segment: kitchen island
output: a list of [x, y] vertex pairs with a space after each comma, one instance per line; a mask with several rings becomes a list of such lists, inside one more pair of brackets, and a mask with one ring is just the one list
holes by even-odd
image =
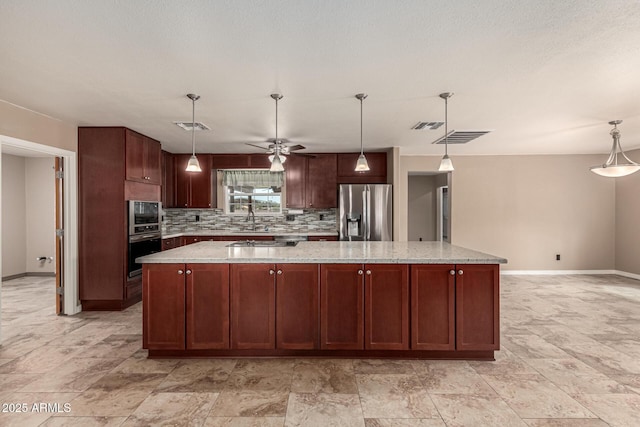
[[439, 242], [299, 242], [296, 246], [274, 247], [247, 246], [229, 247], [229, 242], [211, 242], [198, 243], [139, 258], [143, 266], [143, 347], [149, 349], [149, 357], [240, 357], [244, 356], [295, 357], [370, 357], [492, 359], [499, 348], [499, 264], [507, 262], [503, 258]]

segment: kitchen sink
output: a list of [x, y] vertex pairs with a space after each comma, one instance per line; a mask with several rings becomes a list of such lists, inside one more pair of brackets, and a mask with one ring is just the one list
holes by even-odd
[[298, 241], [283, 241], [257, 240], [247, 240], [245, 241], [236, 241], [225, 246], [228, 247], [292, 247], [297, 245]]

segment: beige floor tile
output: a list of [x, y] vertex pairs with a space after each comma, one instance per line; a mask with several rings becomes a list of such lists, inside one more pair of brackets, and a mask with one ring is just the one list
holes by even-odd
[[65, 392], [84, 391], [94, 383], [99, 380], [106, 374], [121, 363], [123, 359], [96, 359], [74, 358], [57, 369], [44, 375], [40, 375], [38, 379], [30, 383], [21, 389], [21, 391], [35, 391], [46, 392], [61, 391]]
[[294, 360], [280, 359], [239, 359], [235, 366], [225, 385], [225, 390], [246, 391], [262, 391], [285, 392], [290, 391], [294, 364]]
[[[11, 426], [21, 427], [30, 426], [38, 426], [50, 417], [58, 414], [65, 415], [65, 410], [69, 409], [73, 412], [73, 405], [69, 403], [79, 394], [77, 393], [30, 393], [14, 392], [1, 398], [0, 403], [21, 403], [21, 412], [12, 411], [10, 407], [8, 412], [0, 411], [0, 426], [6, 427]], [[64, 405], [69, 404], [69, 406]]]
[[635, 426], [640, 425], [640, 395], [634, 393], [632, 394], [587, 394], [576, 397], [580, 402], [605, 422], [612, 426], [618, 427]]
[[529, 426], [534, 427], [608, 427], [608, 424], [599, 419], [524, 419], [525, 423]]
[[291, 386], [291, 391], [299, 393], [326, 393], [357, 394], [358, 391], [355, 377], [355, 373], [352, 360], [338, 360], [334, 359], [326, 360], [320, 360], [316, 359], [306, 360], [302, 359], [297, 361], [293, 371], [293, 376]]
[[284, 417], [208, 417], [203, 427], [284, 427]]
[[356, 374], [415, 374], [411, 361], [403, 360], [379, 359], [355, 359], [353, 364]]
[[285, 417], [289, 392], [257, 391], [223, 391], [218, 397], [210, 413], [210, 417]]
[[20, 390], [27, 385], [43, 376], [40, 374], [0, 374], [0, 390], [4, 392], [15, 392]]
[[440, 419], [385, 419], [381, 418], [377, 419], [367, 418], [365, 421], [365, 427], [446, 427], [444, 421]]
[[285, 426], [292, 427], [321, 425], [325, 426], [364, 427], [364, 421], [359, 396], [355, 394], [317, 393], [291, 393], [289, 396]]
[[640, 359], [631, 357], [625, 354], [615, 350], [610, 347], [602, 345], [588, 346], [584, 345], [576, 346], [566, 349], [567, 353], [599, 371], [608, 375], [635, 375], [640, 374]]
[[413, 365], [418, 377], [429, 394], [462, 394], [497, 395], [494, 391], [479, 374], [464, 361], [414, 361]]
[[507, 427], [526, 426], [519, 416], [498, 396], [483, 396], [464, 394], [444, 394], [431, 396], [439, 413], [448, 427], [477, 426], [496, 426]]
[[437, 411], [431, 399], [418, 378], [414, 375], [401, 375], [367, 374], [356, 376], [363, 411], [365, 418], [438, 418]]
[[174, 370], [177, 365], [182, 361], [178, 359], [148, 359], [147, 356], [148, 352], [145, 350], [139, 350], [132, 356], [124, 361], [118, 366], [112, 372], [138, 374], [167, 374]]
[[142, 402], [133, 413], [124, 423], [122, 427], [129, 426], [151, 425], [199, 426], [203, 425], [208, 415], [210, 410], [218, 396], [218, 393], [153, 393]]
[[122, 425], [126, 419], [126, 417], [57, 417], [55, 416], [48, 419], [43, 423], [39, 425], [42, 427], [118, 427]]
[[539, 374], [535, 375], [482, 375], [490, 385], [521, 418], [596, 418], [596, 416], [544, 377]]
[[499, 374], [508, 373], [512, 375], [521, 374], [536, 374], [537, 372], [523, 360], [521, 358], [502, 346], [500, 351], [495, 352], [495, 361], [469, 361], [468, 364], [479, 374]]
[[179, 363], [176, 367], [157, 388], [156, 391], [161, 392], [219, 392], [223, 390], [230, 375], [236, 364], [236, 360], [230, 359], [209, 359], [207, 360], [186, 360]]
[[120, 358], [125, 359], [130, 357], [141, 349], [142, 341], [142, 336], [134, 334], [114, 334], [107, 337], [101, 341], [89, 347], [84, 351], [78, 355], [78, 357], [89, 358], [103, 358], [107, 355], [112, 358]]
[[502, 344], [506, 346], [512, 352], [522, 358], [532, 359], [541, 358], [547, 359], [558, 358], [564, 359], [570, 356], [562, 350], [562, 349], [548, 342], [539, 336], [534, 334], [528, 335], [511, 335], [507, 336], [502, 340]]
[[62, 365], [80, 352], [83, 348], [75, 347], [55, 347], [41, 346], [22, 356], [6, 364], [0, 366], [0, 374], [5, 373], [28, 373], [43, 374], [52, 371]]

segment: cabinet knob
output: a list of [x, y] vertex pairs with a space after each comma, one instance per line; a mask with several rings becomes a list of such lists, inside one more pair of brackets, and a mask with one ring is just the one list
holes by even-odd
[[277, 270], [277, 274], [280, 275], [282, 275], [283, 271], [282, 273], [282, 270]]
[[454, 276], [456, 274], [455, 270], [451, 269], [449, 273], [450, 273], [450, 275]]
[[186, 271], [187, 276], [188, 275], [192, 274], [192, 270], [188, 269]]
[[371, 273], [372, 275], [371, 270], [367, 270], [366, 273], [367, 275], [371, 275]]
[[272, 269], [270, 269], [269, 272], [270, 275], [272, 275], [276, 272]]
[[459, 271], [458, 269], [458, 274], [461, 275], [463, 275], [463, 271], [461, 268]]
[[176, 272], [180, 275], [184, 274], [184, 271], [180, 269]]
[[363, 275], [363, 270], [358, 270], [358, 275]]

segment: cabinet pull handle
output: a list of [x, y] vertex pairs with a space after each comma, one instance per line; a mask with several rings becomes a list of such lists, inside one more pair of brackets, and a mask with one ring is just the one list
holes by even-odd
[[463, 275], [463, 271], [461, 268], [459, 271], [458, 269], [458, 274], [461, 275]]
[[188, 269], [186, 271], [187, 276], [188, 275], [192, 274], [192, 270]]
[[184, 271], [180, 269], [176, 272], [180, 275], [184, 274]]
[[282, 275], [283, 271], [282, 273], [282, 270], [278, 270], [277, 273], [278, 275]]
[[451, 269], [449, 273], [450, 273], [450, 275], [454, 276], [456, 274], [455, 270]]
[[371, 270], [367, 270], [366, 273], [367, 275], [371, 275], [372, 274]]
[[270, 275], [272, 275], [276, 272], [272, 269], [270, 269], [269, 272]]
[[358, 270], [358, 275], [363, 275], [363, 270]]

